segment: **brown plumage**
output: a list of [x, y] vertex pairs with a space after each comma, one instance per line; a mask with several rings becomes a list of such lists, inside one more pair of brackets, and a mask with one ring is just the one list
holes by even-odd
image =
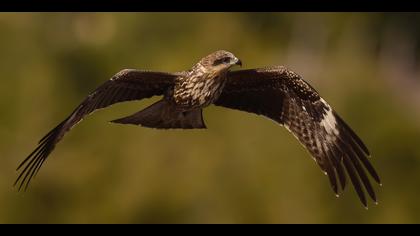
[[163, 95], [163, 99], [132, 115], [111, 122], [138, 125], [151, 128], [166, 129], [178, 128], [183, 129], [206, 128], [202, 115], [202, 109], [212, 104], [265, 116], [282, 125], [291, 132], [308, 151], [320, 167], [328, 176], [333, 191], [338, 195], [340, 186], [343, 191], [346, 185], [347, 173], [362, 203], [367, 206], [364, 189], [376, 203], [376, 196], [365, 170], [380, 184], [379, 176], [368, 160], [370, 153], [361, 140], [318, 93], [297, 74], [281, 66], [268, 68], [230, 71], [231, 66], [242, 64], [231, 52], [220, 50], [201, 59], [191, 70], [175, 73], [150, 72], [131, 69], [122, 70], [94, 91], [62, 122], [41, 139], [37, 148], [19, 165], [18, 170], [23, 168], [15, 183], [19, 185], [19, 189], [27, 187], [55, 146], [69, 130], [87, 115], [98, 109], [104, 108], [116, 103], [147, 98], [157, 95]]

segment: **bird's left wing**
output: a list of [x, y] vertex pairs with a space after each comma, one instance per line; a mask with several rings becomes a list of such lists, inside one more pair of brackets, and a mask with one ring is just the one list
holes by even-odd
[[126, 69], [119, 72], [92, 92], [69, 116], [41, 139], [38, 146], [19, 166], [17, 170], [24, 167], [17, 179], [15, 185], [19, 183], [19, 191], [24, 184], [26, 188], [32, 178], [38, 171], [48, 156], [53, 150], [55, 146], [62, 138], [66, 132], [67, 132], [85, 117], [96, 110], [101, 109], [120, 102], [143, 99], [151, 97], [155, 95], [163, 95], [168, 88], [173, 85], [177, 75], [168, 73], [141, 71], [133, 69]]
[[320, 167], [328, 176], [332, 188], [338, 196], [338, 179], [344, 191], [346, 183], [346, 170], [362, 203], [367, 206], [366, 198], [362, 187], [362, 183], [370, 196], [376, 203], [376, 196], [364, 169], [366, 169], [375, 180], [380, 184], [380, 179], [368, 159], [369, 151], [358, 136], [352, 130], [337, 114], [325, 100], [321, 98], [315, 89], [314, 89], [297, 74], [283, 67], [273, 67], [229, 72], [224, 90], [214, 105], [221, 106], [253, 113], [267, 117], [282, 125], [292, 133], [309, 152]]

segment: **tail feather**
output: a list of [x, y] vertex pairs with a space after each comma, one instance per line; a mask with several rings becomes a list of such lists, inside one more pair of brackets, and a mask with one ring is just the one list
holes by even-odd
[[195, 129], [206, 128], [202, 115], [202, 109], [198, 109], [190, 111], [179, 111], [172, 105], [165, 100], [161, 100], [148, 107], [143, 110], [132, 115], [111, 121], [112, 123], [127, 124], [140, 125], [146, 127], [162, 129]]

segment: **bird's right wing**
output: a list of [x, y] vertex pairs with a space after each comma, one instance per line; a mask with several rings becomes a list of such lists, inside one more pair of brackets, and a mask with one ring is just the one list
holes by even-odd
[[15, 185], [19, 183], [19, 191], [25, 184], [25, 189], [29, 184], [31, 179], [38, 171], [48, 156], [53, 150], [55, 146], [62, 138], [67, 131], [68, 131], [86, 116], [99, 109], [104, 108], [116, 103], [134, 100], [138, 100], [151, 97], [155, 95], [162, 95], [169, 88], [173, 85], [177, 75], [168, 73], [141, 71], [133, 69], [124, 69], [116, 74], [110, 79], [96, 89], [72, 112], [68, 118], [63, 121], [41, 139], [37, 148], [18, 166], [17, 171], [24, 166], [15, 183]]
[[292, 133], [309, 152], [324, 172], [328, 175], [330, 183], [335, 193], [338, 194], [337, 177], [343, 190], [346, 184], [345, 169], [349, 176], [362, 203], [366, 206], [367, 204], [362, 185], [363, 184], [371, 198], [376, 201], [376, 195], [364, 170], [364, 167], [379, 184], [380, 178], [368, 160], [369, 152], [361, 140], [320, 95], [306, 82], [300, 76], [284, 67], [267, 68], [233, 71], [228, 73], [226, 85], [220, 97], [215, 101], [216, 105], [262, 115], [271, 119], [282, 125]]

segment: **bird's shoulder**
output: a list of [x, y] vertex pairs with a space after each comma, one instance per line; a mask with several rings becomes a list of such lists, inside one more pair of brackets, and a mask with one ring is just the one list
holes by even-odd
[[230, 72], [228, 75], [231, 84], [239, 87], [244, 84], [248, 83], [250, 89], [274, 90], [278, 90], [287, 93], [292, 93], [302, 99], [306, 100], [317, 101], [321, 99], [317, 91], [297, 73], [285, 66], [270, 66], [260, 68], [240, 70]]

